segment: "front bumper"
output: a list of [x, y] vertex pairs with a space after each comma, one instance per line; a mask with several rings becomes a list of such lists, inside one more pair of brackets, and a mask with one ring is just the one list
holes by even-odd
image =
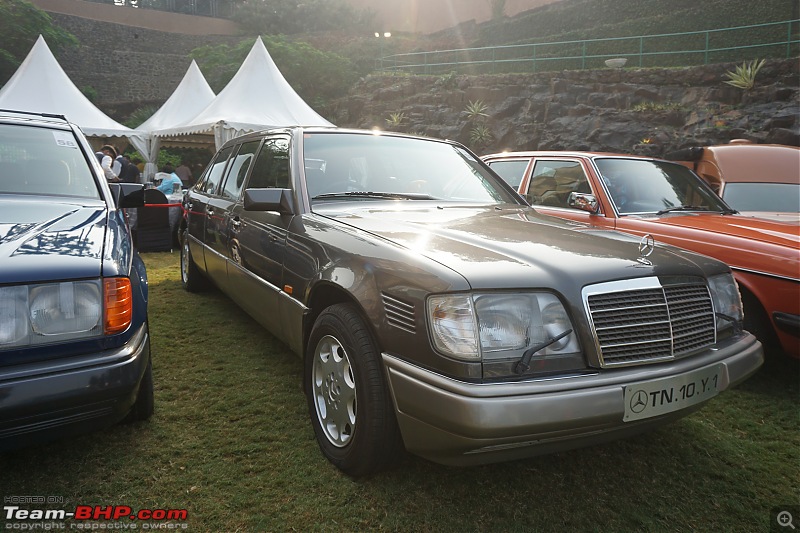
[[722, 347], [685, 359], [668, 363], [623, 368], [587, 375], [496, 384], [475, 384], [455, 380], [416, 366], [386, 353], [382, 354], [403, 440], [408, 451], [439, 463], [454, 465], [481, 464], [561, 451], [630, 436], [659, 426], [687, 415], [702, 406], [705, 402], [674, 412], [631, 422], [625, 422], [624, 387], [661, 378], [674, 377], [718, 365], [721, 369], [719, 390], [724, 391], [751, 376], [763, 364], [763, 351], [760, 343], [751, 334], [744, 334]]
[[0, 452], [78, 433], [88, 432], [121, 420], [130, 410], [136, 399], [140, 384], [150, 358], [149, 334], [146, 322], [122, 348], [65, 359], [50, 360], [28, 365], [18, 365], [0, 369]]

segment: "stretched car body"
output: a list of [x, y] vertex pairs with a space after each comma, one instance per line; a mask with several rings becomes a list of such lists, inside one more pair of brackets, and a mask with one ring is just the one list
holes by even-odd
[[503, 177], [516, 183], [516, 188], [542, 213], [638, 235], [650, 234], [657, 240], [713, 257], [730, 265], [741, 290], [744, 302], [746, 327], [771, 347], [778, 342], [785, 353], [795, 358], [800, 357], [800, 224], [739, 215], [687, 168], [677, 163], [642, 157], [578, 152], [508, 152], [484, 156], [484, 160]]
[[91, 430], [125, 419], [142, 421], [153, 413], [153, 387], [147, 319], [147, 278], [144, 264], [132, 244], [130, 232], [118, 205], [135, 205], [140, 185], [107, 185], [91, 148], [78, 128], [59, 116], [1, 111], [0, 116], [0, 451]]
[[186, 193], [181, 255], [182, 282], [189, 291], [200, 290], [209, 280], [304, 359], [303, 381], [312, 423], [322, 454], [350, 476], [367, 475], [387, 465], [402, 447], [429, 460], [456, 465], [485, 463], [591, 444], [638, 433], [688, 414], [715, 395], [749, 377], [763, 361], [761, 343], [741, 329], [740, 302], [729, 267], [713, 259], [622, 234], [540, 215], [462, 145], [433, 139], [368, 131], [297, 127], [247, 134], [222, 146], [197, 184]]

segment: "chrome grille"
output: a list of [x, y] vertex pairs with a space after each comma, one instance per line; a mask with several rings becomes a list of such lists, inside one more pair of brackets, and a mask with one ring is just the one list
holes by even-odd
[[678, 358], [714, 343], [716, 339], [713, 306], [708, 289], [703, 282], [689, 282], [661, 285], [657, 278], [608, 283], [589, 287], [584, 290], [584, 298], [596, 337], [601, 367], [641, 364]]
[[382, 292], [382, 297], [387, 320], [390, 325], [411, 333], [416, 333], [416, 326], [414, 306], [401, 301]]

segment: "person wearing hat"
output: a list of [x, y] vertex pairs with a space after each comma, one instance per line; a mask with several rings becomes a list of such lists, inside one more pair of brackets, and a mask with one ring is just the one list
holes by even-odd
[[118, 182], [119, 179], [112, 169], [113, 163], [117, 155], [115, 148], [110, 145], [104, 145], [96, 154], [107, 181], [112, 182]]

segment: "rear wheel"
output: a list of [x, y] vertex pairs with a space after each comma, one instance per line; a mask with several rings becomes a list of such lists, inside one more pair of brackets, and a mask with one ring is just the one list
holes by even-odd
[[180, 257], [181, 279], [183, 288], [190, 292], [199, 292], [207, 288], [208, 284], [206, 279], [195, 264], [189, 248], [188, 229], [183, 229], [180, 250]]
[[382, 469], [395, 460], [402, 448], [392, 403], [385, 380], [380, 359], [370, 332], [355, 307], [349, 304], [337, 304], [326, 309], [316, 320], [310, 337], [305, 360], [305, 376], [308, 407], [316, 438], [322, 452], [331, 463], [350, 476], [358, 477], [372, 474]]

